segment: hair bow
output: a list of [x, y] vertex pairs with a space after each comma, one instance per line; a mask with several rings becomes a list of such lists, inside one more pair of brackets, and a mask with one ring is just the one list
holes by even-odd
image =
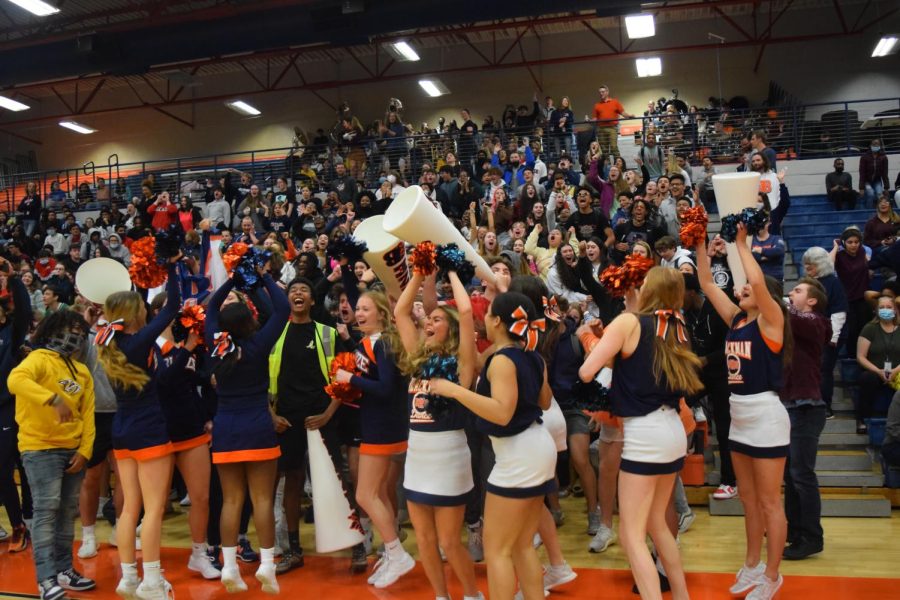
[[531, 321], [528, 320], [527, 311], [521, 306], [519, 306], [513, 311], [512, 316], [515, 320], [509, 327], [509, 331], [513, 334], [520, 337], [525, 337], [526, 342], [525, 351], [533, 351], [536, 349], [539, 337], [539, 332], [545, 331], [546, 325], [546, 320], [542, 318]]
[[665, 310], [656, 310], [654, 313], [656, 320], [656, 335], [663, 339], [666, 339], [671, 319], [675, 319], [677, 341], [683, 344], [688, 342], [688, 337], [686, 331], [686, 326], [684, 317], [680, 312], [667, 309]]
[[238, 349], [229, 333], [224, 331], [222, 332], [217, 332], [214, 337], [214, 344], [210, 355], [214, 358], [224, 359], [228, 355]]
[[124, 329], [124, 319], [119, 319], [109, 322], [102, 320], [98, 322], [98, 329], [95, 337], [94, 344], [99, 345], [108, 346], [112, 340], [116, 332], [123, 331]]
[[557, 300], [555, 296], [552, 296], [548, 301], [548, 298], [542, 296], [542, 299], [544, 314], [546, 318], [554, 322], [560, 322], [561, 317]]

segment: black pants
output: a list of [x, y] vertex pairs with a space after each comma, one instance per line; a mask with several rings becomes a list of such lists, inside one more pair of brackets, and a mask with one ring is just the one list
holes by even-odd
[[801, 538], [814, 543], [823, 543], [823, 532], [820, 521], [821, 513], [821, 499], [815, 470], [819, 439], [825, 425], [826, 417], [826, 406], [820, 405], [792, 408], [788, 410], [791, 424], [790, 448], [785, 470], [785, 510], [788, 523], [788, 538], [794, 540]]
[[721, 484], [732, 486], [736, 486], [736, 479], [731, 459], [728, 440], [731, 422], [730, 415], [730, 394], [727, 383], [726, 375], [719, 375], [708, 376], [704, 374], [702, 378], [713, 414], [716, 431], [716, 436], [720, 454], [720, 464]]
[[838, 347], [827, 342], [823, 349], [822, 358], [821, 396], [827, 407], [831, 409], [833, 400], [834, 386], [834, 370], [837, 362], [838, 354]]
[[[23, 512], [18, 490], [14, 478], [14, 472], [19, 462], [19, 454], [17, 448], [17, 428], [14, 424], [3, 426], [0, 430], [0, 498], [4, 505], [11, 525], [15, 527], [23, 523]], [[30, 493], [23, 469], [20, 469], [20, 474], [23, 478], [22, 483], [23, 496]]]
[[849, 301], [849, 307], [847, 317], [847, 321], [844, 329], [846, 333], [846, 345], [848, 356], [854, 358], [857, 356], [857, 342], [862, 329], [872, 318], [872, 311], [868, 304], [863, 297], [859, 299]]
[[873, 416], [873, 408], [877, 400], [885, 391], [890, 389], [878, 375], [868, 370], [861, 371], [859, 379], [859, 392], [856, 401], [855, 407], [857, 420], [861, 421]]
[[[216, 466], [213, 463], [211, 471], [209, 495], [209, 516], [207, 530], [207, 543], [211, 546], [221, 546], [220, 523], [221, 514], [223, 503], [223, 494]], [[252, 504], [249, 492], [245, 496], [244, 504], [242, 508], [239, 533], [242, 534], [247, 534], [250, 518], [252, 513]]]
[[900, 442], [890, 442], [882, 446], [881, 452], [883, 457], [889, 466], [894, 467], [900, 467]]
[[857, 198], [857, 194], [855, 190], [838, 190], [836, 191], [829, 191], [827, 195], [829, 200], [833, 203], [838, 211], [842, 210], [844, 204], [846, 204], [850, 210], [854, 210], [856, 205]]
[[465, 522], [470, 525], [478, 524], [483, 515], [486, 490], [486, 481], [493, 467], [495, 460], [489, 436], [477, 432], [473, 424], [466, 428], [467, 440], [470, 449], [474, 484], [473, 492], [470, 496], [465, 508]]

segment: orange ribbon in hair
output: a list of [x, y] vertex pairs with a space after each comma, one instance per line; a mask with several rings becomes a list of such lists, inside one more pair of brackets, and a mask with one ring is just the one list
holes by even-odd
[[99, 345], [108, 346], [112, 340], [116, 332], [123, 331], [124, 329], [124, 319], [118, 319], [111, 322], [103, 321], [98, 322], [98, 329], [95, 337], [94, 344]]
[[222, 332], [217, 332], [214, 336], [214, 345], [211, 354], [212, 357], [222, 359], [237, 349], [236, 345], [229, 333], [224, 331]]
[[527, 312], [522, 306], [518, 306], [511, 315], [515, 320], [509, 327], [509, 331], [513, 334], [520, 337], [525, 337], [526, 342], [525, 351], [533, 351], [536, 349], [539, 337], [539, 332], [545, 331], [546, 327], [546, 320], [543, 318], [537, 319], [533, 321], [529, 321]]
[[561, 317], [557, 300], [555, 296], [552, 296], [548, 301], [547, 297], [542, 296], [542, 301], [545, 317], [554, 322], [560, 323]]
[[661, 309], [654, 312], [656, 323], [656, 335], [665, 340], [668, 333], [670, 323], [674, 318], [675, 322], [676, 334], [678, 342], [684, 344], [688, 342], [685, 319], [680, 312], [669, 309]]

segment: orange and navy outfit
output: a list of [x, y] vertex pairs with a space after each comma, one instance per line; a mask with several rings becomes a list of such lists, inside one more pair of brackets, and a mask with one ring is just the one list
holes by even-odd
[[149, 377], [148, 383], [140, 389], [124, 388], [114, 384], [117, 403], [117, 411], [113, 420], [112, 435], [114, 454], [117, 459], [130, 458], [140, 461], [153, 459], [173, 452], [166, 421], [160, 404], [156, 355], [153, 350], [157, 338], [175, 317], [181, 305], [179, 284], [175, 265], [168, 265], [168, 278], [166, 286], [167, 299], [165, 305], [149, 323], [134, 334], [115, 333], [115, 342], [129, 363], [143, 370]]
[[[262, 280], [271, 300], [275, 312], [251, 338], [235, 342], [239, 348], [240, 358], [227, 373], [216, 374], [216, 387], [218, 406], [214, 422], [212, 440], [213, 464], [274, 460], [282, 454], [269, 409], [268, 397], [269, 377], [268, 372], [269, 354], [281, 335], [290, 315], [290, 305], [284, 291], [280, 289], [270, 275], [266, 274]], [[205, 327], [206, 346], [210, 348], [216, 347], [215, 336], [219, 329], [218, 321], [221, 305], [235, 285], [230, 279], [213, 294], [208, 306]]]
[[392, 355], [388, 352], [384, 342], [378, 334], [363, 338], [356, 351], [356, 359], [357, 367], [361, 374], [352, 376], [350, 384], [363, 392], [359, 401], [361, 429], [361, 439], [360, 452], [364, 454], [387, 455], [401, 453], [406, 450], [409, 431], [407, 404], [408, 381], [400, 372]]
[[185, 451], [209, 443], [211, 436], [205, 429], [205, 423], [211, 419], [197, 390], [201, 383], [198, 373], [198, 365], [199, 357], [193, 352], [160, 337], [156, 344], [157, 361], [159, 366], [158, 379], [161, 404], [166, 419], [168, 430], [175, 452]]

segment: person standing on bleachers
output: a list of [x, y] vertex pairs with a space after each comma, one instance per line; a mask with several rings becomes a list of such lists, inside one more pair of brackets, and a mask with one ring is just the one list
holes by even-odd
[[839, 158], [834, 160], [834, 172], [826, 174], [825, 183], [827, 196], [829, 201], [834, 203], [836, 210], [841, 211], [845, 202], [851, 211], [855, 209], [857, 196], [853, 186], [852, 176], [844, 171], [844, 160]]
[[868, 150], [860, 156], [859, 167], [859, 191], [866, 206], [873, 204], [881, 197], [883, 192], [890, 187], [888, 176], [888, 159], [879, 139], [873, 139]]
[[878, 398], [889, 389], [890, 384], [900, 372], [900, 331], [893, 297], [883, 295], [878, 298], [876, 318], [862, 329], [857, 346], [857, 360], [862, 370], [859, 377], [859, 393], [856, 401], [857, 433], [865, 435], [868, 431], [865, 419], [872, 417], [873, 407]]
[[761, 154], [766, 157], [770, 170], [774, 172], [777, 170], [776, 167], [777, 155], [774, 149], [767, 146], [767, 134], [763, 129], [753, 131], [750, 137], [750, 145], [752, 149], [750, 156], [751, 162], [754, 155]]
[[600, 98], [593, 108], [593, 120], [595, 124], [595, 134], [603, 152], [613, 156], [619, 156], [620, 152], [617, 144], [619, 117], [633, 119], [634, 115], [626, 112], [622, 104], [616, 99], [610, 97], [610, 89], [605, 85], [601, 85], [598, 90]]
[[221, 188], [217, 187], [213, 189], [213, 200], [206, 205], [206, 218], [210, 220], [213, 226], [218, 229], [223, 226], [227, 226], [231, 224], [231, 207], [225, 199], [224, 194]]

